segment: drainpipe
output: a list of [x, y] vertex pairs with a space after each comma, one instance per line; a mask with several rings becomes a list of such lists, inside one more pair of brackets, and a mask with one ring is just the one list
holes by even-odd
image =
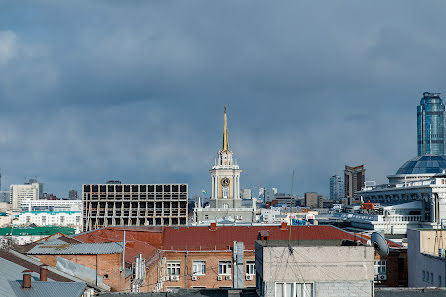
[[184, 272], [185, 280], [185, 290], [187, 287], [187, 283], [188, 267], [187, 259], [188, 255], [188, 251], [186, 249], [185, 256], [185, 274]]

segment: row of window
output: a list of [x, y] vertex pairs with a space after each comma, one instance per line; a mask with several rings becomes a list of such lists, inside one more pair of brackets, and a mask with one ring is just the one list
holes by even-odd
[[[422, 273], [422, 280], [425, 282], [432, 284], [434, 284], [434, 274], [431, 272], [423, 270]], [[438, 275], [438, 282], [437, 286], [440, 287], [442, 286], [442, 279], [441, 275]]]
[[313, 283], [285, 283], [279, 282], [275, 284], [275, 297], [314, 297]]
[[[181, 275], [181, 261], [167, 261], [167, 275], [172, 276]], [[232, 261], [218, 261], [218, 275], [231, 275], [232, 269]], [[206, 261], [193, 261], [192, 270], [193, 275], [206, 275]], [[245, 270], [245, 275], [255, 275], [255, 261], [246, 261]]]

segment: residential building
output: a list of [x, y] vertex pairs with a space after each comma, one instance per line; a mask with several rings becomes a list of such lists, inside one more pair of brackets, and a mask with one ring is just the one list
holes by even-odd
[[[201, 287], [212, 288], [246, 288], [255, 287], [255, 243], [256, 239], [278, 240], [299, 239], [299, 241], [316, 240], [322, 241], [329, 240], [356, 240], [366, 244], [367, 240], [332, 226], [294, 226], [290, 228], [285, 222], [278, 226], [265, 225], [223, 226], [213, 223], [209, 226], [147, 227], [109, 227], [73, 236], [75, 239], [84, 242], [119, 242], [123, 240], [125, 230], [128, 243], [126, 245], [126, 267], [131, 267], [134, 260], [127, 256], [142, 253], [147, 266], [145, 278], [141, 285], [141, 292], [162, 292], [174, 290], [178, 288], [197, 288]], [[373, 257], [368, 265], [372, 266], [371, 280], [373, 280]], [[115, 269], [119, 270], [120, 263], [115, 263]]]
[[78, 199], [78, 194], [77, 190], [70, 190], [68, 196], [68, 198], [73, 200]]
[[442, 229], [429, 230], [423, 229], [412, 229], [407, 232], [408, 238], [408, 283], [409, 287], [446, 287], [446, 260], [445, 256], [446, 240], [446, 230]]
[[323, 199], [322, 195], [318, 195], [318, 193], [314, 192], [308, 192], [304, 194], [304, 202], [306, 207], [315, 208], [322, 208], [323, 206]]
[[259, 296], [291, 297], [298, 296], [311, 297], [322, 296], [326, 297], [335, 296], [342, 296], [373, 297], [374, 273], [373, 261], [375, 252], [373, 247], [340, 240], [319, 240], [299, 241], [277, 240], [257, 240], [255, 246], [255, 253], [256, 283]]
[[344, 181], [342, 177], [338, 175], [333, 175], [330, 179], [330, 200], [335, 200], [337, 201], [342, 199], [345, 198], [345, 193], [344, 188], [345, 186]]
[[75, 229], [68, 227], [49, 226], [41, 227], [35, 227], [30, 226], [24, 227], [19, 227], [14, 226], [8, 227], [0, 228], [0, 249], [10, 247], [29, 244], [33, 242], [41, 239], [50, 235], [56, 234], [58, 233], [67, 235], [71, 235], [75, 233]]
[[37, 200], [25, 199], [21, 201], [20, 207], [22, 211], [82, 211], [82, 200], [53, 200], [41, 199]]
[[35, 260], [13, 251], [0, 250], [0, 285], [0, 296], [17, 297], [29, 296], [29, 297], [52, 296], [77, 297], [86, 297], [92, 295], [93, 289], [87, 287], [85, 282], [75, 277], [66, 274], [54, 268], [50, 268]]
[[62, 226], [71, 227], [76, 229], [80, 232], [82, 229], [82, 211], [25, 211], [16, 216], [17, 217], [13, 220], [13, 224], [19, 226], [27, 226], [33, 224], [37, 226]]
[[354, 166], [356, 167], [351, 167], [346, 165], [344, 170], [345, 196], [348, 205], [352, 204], [352, 200], [356, 197], [356, 192], [361, 190], [364, 185], [365, 181], [365, 169], [364, 165]]
[[209, 206], [203, 208], [200, 204], [194, 210], [194, 219], [195, 223], [207, 222], [211, 220], [215, 221], [226, 218], [235, 222], [255, 222], [255, 207], [247, 208], [242, 206], [242, 200], [240, 197], [240, 175], [242, 171], [233, 156], [233, 152], [229, 148], [227, 121], [226, 106], [225, 107], [224, 115], [223, 138], [222, 148], [218, 151], [218, 157], [215, 161], [210, 171], [212, 188], [211, 196]]
[[10, 185], [10, 202], [12, 205], [12, 209], [15, 211], [20, 211], [21, 200], [22, 201], [26, 199], [37, 200], [38, 200], [40, 195], [39, 188], [40, 190], [40, 184], [36, 182], [34, 183], [28, 183], [21, 185]]
[[188, 218], [188, 184], [120, 184], [113, 183], [109, 184], [83, 184], [83, 225], [84, 231], [87, 231], [108, 226], [140, 226], [163, 225], [186, 225]]
[[424, 92], [420, 104], [417, 108], [417, 138], [418, 156], [429, 155], [444, 155], [445, 153], [444, 149], [445, 145], [445, 122], [446, 118], [445, 113], [445, 107], [439, 93], [434, 93]]

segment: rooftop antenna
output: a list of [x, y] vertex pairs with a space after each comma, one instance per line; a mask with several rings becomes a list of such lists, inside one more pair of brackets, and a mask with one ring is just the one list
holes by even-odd
[[289, 219], [290, 217], [289, 232], [289, 239], [288, 246], [290, 254], [294, 253], [293, 252], [293, 250], [291, 246], [291, 229], [292, 223], [291, 218], [291, 214], [293, 203], [293, 196], [294, 178], [294, 169], [292, 173], [291, 191], [290, 208]]

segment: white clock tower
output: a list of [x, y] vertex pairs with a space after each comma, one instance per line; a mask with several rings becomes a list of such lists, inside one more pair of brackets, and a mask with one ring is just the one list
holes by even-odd
[[211, 208], [241, 208], [240, 187], [240, 174], [242, 171], [236, 162], [233, 158], [233, 153], [229, 148], [227, 122], [226, 106], [225, 105], [224, 118], [223, 139], [222, 148], [218, 153], [218, 159], [215, 160], [214, 165], [210, 171], [212, 183], [212, 193], [210, 203]]

